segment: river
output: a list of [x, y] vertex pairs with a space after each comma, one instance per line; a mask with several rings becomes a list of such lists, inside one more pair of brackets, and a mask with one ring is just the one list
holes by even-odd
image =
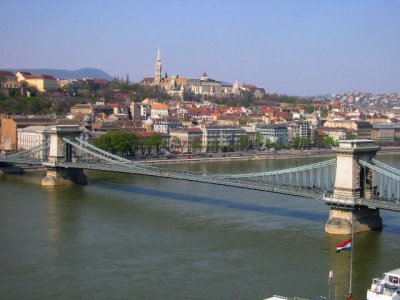
[[[329, 235], [323, 231], [330, 209], [320, 201], [270, 193], [161, 178], [122, 174], [86, 171], [90, 183], [86, 186], [70, 186], [52, 187], [40, 185], [42, 174], [10, 175], [0, 174], [0, 299], [228, 299], [262, 300], [274, 294], [310, 298], [321, 295], [335, 299], [345, 299], [348, 294], [350, 251], [336, 252], [336, 244], [343, 242], [348, 236]], [[354, 244], [353, 285], [354, 299], [364, 299], [372, 278], [399, 267], [400, 232], [399, 213], [380, 211], [384, 224], [383, 230], [356, 234]], [[304, 158], [285, 160], [265, 160], [175, 165], [169, 167], [206, 173], [223, 173], [256, 172], [289, 167], [328, 159]], [[400, 169], [399, 155], [381, 155], [377, 158]], [[334, 275], [332, 282], [328, 285], [328, 273], [332, 270]]]

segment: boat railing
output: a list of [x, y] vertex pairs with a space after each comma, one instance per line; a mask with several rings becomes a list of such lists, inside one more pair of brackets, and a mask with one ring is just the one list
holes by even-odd
[[395, 284], [388, 282], [381, 278], [373, 278], [370, 290], [373, 292], [378, 293], [376, 294], [392, 295], [397, 292], [397, 291], [399, 287]]
[[297, 297], [294, 297], [293, 300], [310, 300], [306, 298]]

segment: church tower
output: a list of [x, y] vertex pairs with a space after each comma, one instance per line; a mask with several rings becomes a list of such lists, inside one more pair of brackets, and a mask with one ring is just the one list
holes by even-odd
[[156, 60], [155, 69], [154, 85], [160, 85], [161, 83], [161, 78], [162, 64], [160, 56], [160, 49], [158, 49], [157, 62]]

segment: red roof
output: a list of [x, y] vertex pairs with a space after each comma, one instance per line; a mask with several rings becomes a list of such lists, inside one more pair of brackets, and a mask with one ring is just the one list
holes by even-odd
[[9, 71], [0, 71], [0, 76], [17, 76], [15, 74]]

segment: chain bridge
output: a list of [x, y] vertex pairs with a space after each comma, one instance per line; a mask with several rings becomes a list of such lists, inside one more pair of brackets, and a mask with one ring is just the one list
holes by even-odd
[[87, 178], [83, 171], [87, 169], [137, 174], [221, 185], [309, 198], [325, 202], [330, 208], [330, 214], [329, 219], [325, 227], [325, 231], [336, 234], [348, 234], [351, 228], [356, 232], [382, 228], [382, 221], [379, 214], [379, 209], [400, 211], [400, 171], [375, 159], [376, 154], [380, 148], [371, 140], [348, 140], [339, 142], [339, 147], [334, 148], [337, 154], [336, 158], [293, 168], [256, 173], [240, 174], [208, 174], [169, 169], [129, 160], [100, 149], [94, 146], [87, 140], [82, 139], [78, 126], [59, 125], [52, 128], [50, 139], [34, 147], [11, 154], [0, 156], [0, 163], [39, 165], [47, 168], [47, 173], [42, 181], [42, 185], [83, 184], [87, 184]]

